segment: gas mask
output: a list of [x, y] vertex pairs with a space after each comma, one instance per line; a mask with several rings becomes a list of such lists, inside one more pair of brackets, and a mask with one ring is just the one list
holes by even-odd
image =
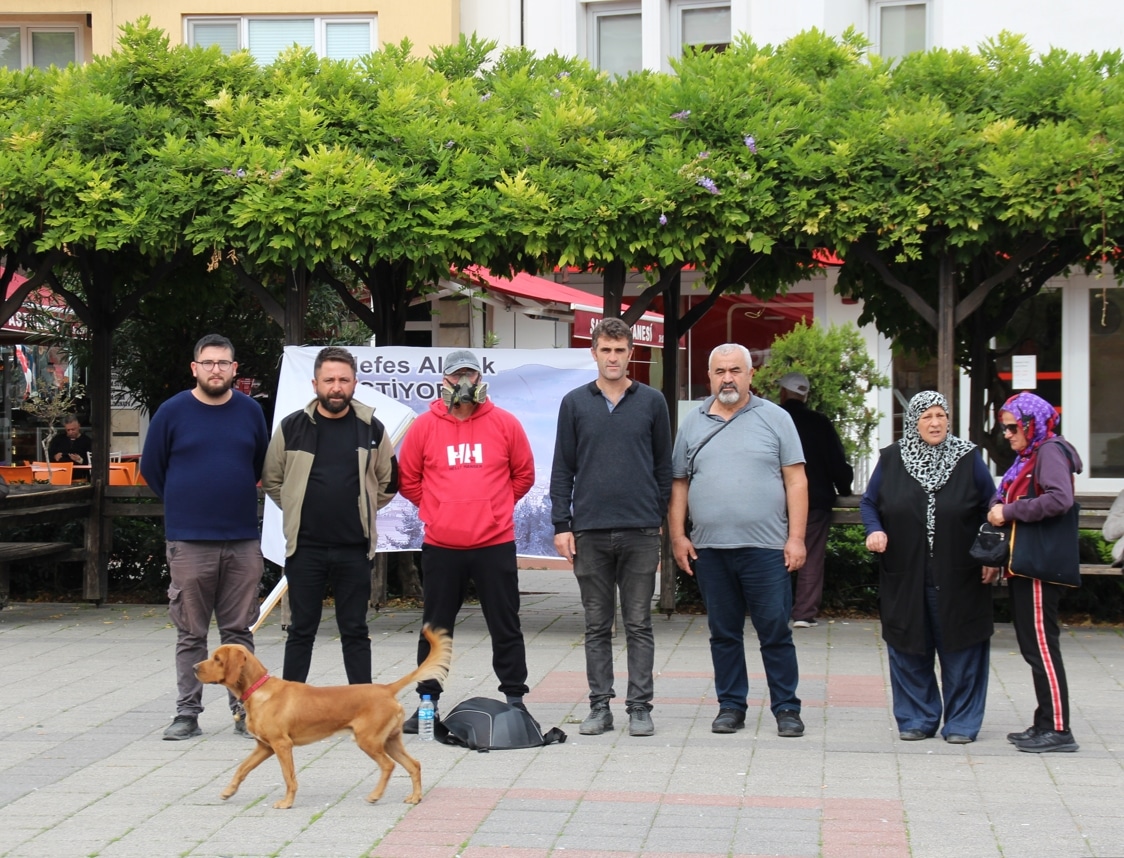
[[450, 385], [447, 380], [443, 381], [442, 388], [442, 400], [450, 412], [458, 405], [462, 403], [471, 403], [480, 404], [485, 401], [488, 387], [487, 383], [475, 383], [463, 377], [458, 379], [455, 385]]

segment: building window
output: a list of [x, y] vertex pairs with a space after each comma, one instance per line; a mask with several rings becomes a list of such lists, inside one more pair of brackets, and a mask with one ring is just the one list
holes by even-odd
[[17, 26], [0, 26], [0, 65], [14, 71], [33, 66], [44, 69], [53, 65], [64, 69], [68, 64], [80, 61], [78, 50], [78, 27]]
[[898, 59], [914, 52], [927, 50], [929, 46], [928, 2], [903, 2], [899, 0], [874, 0], [871, 9], [871, 35], [873, 52], [887, 59]]
[[586, 5], [588, 43], [588, 55], [591, 63], [594, 67], [618, 76], [622, 76], [642, 70], [642, 36], [640, 3], [607, 2], [603, 3], [590, 3]]
[[317, 55], [332, 59], [356, 59], [374, 51], [377, 44], [377, 22], [376, 17], [352, 18], [300, 17], [230, 17], [190, 18], [186, 20], [186, 42], [191, 45], [204, 46], [217, 45], [226, 53], [244, 49], [249, 51], [258, 63], [265, 65], [272, 63], [282, 51], [294, 45], [312, 49]]
[[697, 0], [671, 0], [671, 57], [681, 56], [687, 48], [715, 51], [724, 51], [731, 41], [731, 12], [729, 3], [701, 2]]
[[1091, 478], [1124, 478], [1124, 401], [1119, 394], [1120, 380], [1124, 375], [1124, 291], [1111, 288], [1097, 288], [1089, 292], [1089, 448], [1086, 461]]

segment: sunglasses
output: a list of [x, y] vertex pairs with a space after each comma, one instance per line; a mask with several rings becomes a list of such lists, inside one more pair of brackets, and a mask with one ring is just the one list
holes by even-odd
[[1016, 434], [1019, 430], [1019, 425], [1016, 423], [1011, 423], [1009, 424], [1002, 424], [1003, 434]]

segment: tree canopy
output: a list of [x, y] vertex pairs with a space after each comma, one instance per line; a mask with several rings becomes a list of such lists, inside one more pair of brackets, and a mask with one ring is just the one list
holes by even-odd
[[[359, 62], [327, 60], [295, 48], [263, 68], [247, 54], [177, 46], [143, 20], [124, 26], [117, 51], [79, 68], [0, 72], [0, 239], [7, 279], [17, 268], [32, 278], [0, 311], [11, 314], [28, 290], [46, 281], [64, 296], [95, 341], [112, 335], [151, 293], [193, 290], [209, 268], [224, 290], [234, 281], [247, 288], [289, 340], [301, 340], [310, 289], [331, 288], [345, 307], [389, 345], [402, 335], [408, 305], [433, 290], [455, 268], [476, 263], [500, 273], [571, 266], [604, 273], [606, 313], [618, 313], [626, 272], [642, 271], [651, 285], [628, 311], [638, 316], [657, 294], [675, 299], [680, 271], [694, 268], [711, 295], [748, 290], [766, 298], [807, 277], [814, 249], [827, 247], [845, 259], [839, 289], [863, 301], [866, 320], [906, 349], [983, 372], [989, 359], [985, 343], [1048, 278], [1077, 265], [1096, 269], [1117, 254], [1124, 204], [1120, 158], [1124, 121], [1120, 54], [1080, 56], [1058, 50], [1036, 57], [1019, 38], [1004, 33], [975, 50], [934, 50], [885, 64], [852, 32], [837, 40], [813, 30], [772, 48], [742, 37], [723, 53], [691, 52], [676, 63], [673, 76], [647, 72], [614, 79], [578, 59], [496, 47], [471, 36], [415, 59], [408, 43], [387, 46]], [[682, 321], [687, 326], [710, 304], [703, 304]], [[93, 359], [109, 363], [103, 345]]]

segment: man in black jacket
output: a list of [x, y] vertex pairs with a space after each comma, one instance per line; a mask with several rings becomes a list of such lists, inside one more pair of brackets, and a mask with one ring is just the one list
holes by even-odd
[[661, 393], [627, 376], [633, 347], [632, 330], [619, 318], [603, 319], [591, 332], [593, 356], [598, 366], [598, 379], [566, 394], [560, 407], [550, 490], [555, 550], [574, 565], [585, 614], [585, 652], [591, 711], [578, 729], [582, 735], [599, 735], [614, 727], [609, 702], [615, 695], [612, 632], [618, 592], [627, 646], [628, 670], [627, 706], [630, 736], [652, 736], [655, 730], [650, 715], [653, 686], [654, 641], [651, 612], [660, 548], [660, 528], [667, 511], [671, 488], [671, 436], [668, 409]]
[[781, 406], [789, 413], [799, 434], [805, 457], [805, 467], [808, 484], [809, 507], [805, 542], [807, 554], [804, 566], [798, 571], [792, 616], [794, 628], [810, 628], [818, 625], [816, 619], [822, 595], [825, 557], [831, 514], [837, 495], [846, 496], [851, 494], [853, 468], [847, 463], [841, 441], [829, 418], [806, 405], [810, 384], [805, 374], [790, 372], [779, 380]]

